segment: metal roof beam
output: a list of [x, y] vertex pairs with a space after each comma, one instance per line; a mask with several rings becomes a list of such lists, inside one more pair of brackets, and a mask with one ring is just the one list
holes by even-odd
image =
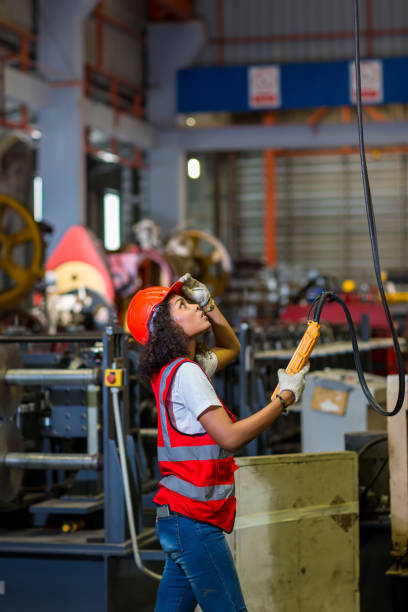
[[[146, 122], [123, 114], [119, 116], [109, 107], [89, 99], [85, 99], [85, 125], [104, 131], [108, 136], [144, 149], [152, 148], [156, 141], [156, 131], [154, 127]], [[31, 74], [26, 74], [17, 69], [7, 66], [5, 70], [5, 89], [7, 97], [27, 106], [36, 112], [49, 106], [51, 102], [50, 91], [52, 87], [47, 82]]]
[[23, 72], [10, 66], [6, 66], [4, 72], [4, 88], [7, 98], [9, 98], [26, 105], [36, 111], [48, 106], [49, 102], [49, 85], [44, 81], [35, 76]]
[[[317, 128], [309, 125], [256, 125], [185, 129], [178, 130], [177, 139], [178, 145], [182, 150], [192, 152], [215, 151], [236, 151], [274, 149], [305, 149], [328, 148], [346, 146], [358, 146], [358, 135], [356, 123], [336, 124], [321, 125]], [[404, 121], [382, 123], [365, 123], [365, 145], [380, 146], [405, 144], [408, 139], [408, 122]], [[169, 137], [174, 139], [175, 131], [160, 133], [160, 141], [164, 143]]]
[[139, 119], [122, 114], [119, 115], [107, 106], [89, 99], [85, 100], [85, 124], [90, 127], [101, 130], [109, 136], [114, 138], [122, 142], [128, 143], [143, 149], [150, 149], [155, 145], [157, 137], [155, 128], [150, 124]]

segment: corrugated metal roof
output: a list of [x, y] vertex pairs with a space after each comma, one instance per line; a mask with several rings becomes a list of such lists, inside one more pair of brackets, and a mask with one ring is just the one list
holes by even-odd
[[2, 0], [0, 3], [0, 19], [4, 19], [6, 21], [19, 27], [28, 32], [32, 32], [34, 29], [34, 9], [32, 0]]
[[[117, 20], [125, 26], [132, 28], [140, 37], [135, 37], [109, 23], [104, 23], [103, 32], [103, 68], [110, 73], [137, 86], [143, 86], [143, 47], [142, 34], [147, 22], [147, 13], [145, 3], [136, 3], [132, 0], [106, 0], [104, 7], [104, 12]], [[86, 59], [89, 64], [96, 64], [96, 30], [97, 22], [95, 18], [91, 16], [87, 20], [85, 26]]]
[[[195, 0], [195, 14], [203, 18], [207, 24], [209, 41], [201, 55], [200, 62], [205, 65], [217, 63], [218, 52], [222, 51], [224, 63], [229, 64], [263, 63], [272, 62], [278, 63], [344, 59], [351, 58], [353, 53], [353, 44], [351, 35], [353, 28], [353, 4], [342, 0], [252, 0], [222, 0], [222, 27], [220, 31], [217, 13], [217, 0]], [[363, 34], [372, 19], [372, 29], [383, 31], [391, 29], [408, 28], [408, 4], [406, 0], [373, 0], [372, 16], [366, 14], [367, 4], [360, 2], [361, 53], [364, 55], [372, 51], [374, 55], [387, 57], [401, 55], [408, 52], [408, 36], [401, 34], [388, 34], [374, 37], [371, 45]], [[235, 39], [236, 42], [223, 45], [215, 42], [221, 35], [227, 39]], [[285, 40], [285, 36], [297, 36], [299, 40]], [[276, 40], [269, 39], [278, 36]]]

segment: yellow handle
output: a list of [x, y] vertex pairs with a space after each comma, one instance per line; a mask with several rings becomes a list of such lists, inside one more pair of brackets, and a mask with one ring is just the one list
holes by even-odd
[[[287, 374], [294, 374], [300, 371], [306, 364], [320, 335], [320, 324], [314, 321], [309, 321], [308, 326], [291, 359], [286, 369]], [[279, 391], [279, 384], [272, 394], [271, 399], [274, 399]]]

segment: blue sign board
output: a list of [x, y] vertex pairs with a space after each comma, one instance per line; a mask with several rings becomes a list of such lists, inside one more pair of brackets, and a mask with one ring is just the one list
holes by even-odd
[[[353, 61], [337, 61], [279, 65], [279, 105], [276, 104], [276, 96], [270, 95], [271, 103], [269, 107], [267, 101], [262, 108], [253, 104], [251, 72], [255, 66], [220, 66], [185, 69], [178, 72], [177, 83], [178, 112], [183, 114], [203, 112], [240, 112], [278, 108], [286, 110], [326, 106], [333, 107], [353, 104], [352, 93], [352, 73]], [[404, 103], [408, 102], [408, 57], [370, 60], [363, 60], [362, 66], [363, 97], [368, 92], [364, 101], [371, 104]], [[259, 81], [259, 87], [268, 87], [268, 77], [262, 84], [262, 77]], [[370, 91], [370, 79], [374, 80]], [[261, 69], [269, 66], [256, 66]]]

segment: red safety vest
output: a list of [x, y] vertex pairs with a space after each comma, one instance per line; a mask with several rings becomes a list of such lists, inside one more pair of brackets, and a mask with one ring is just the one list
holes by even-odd
[[[231, 454], [218, 446], [208, 433], [198, 434], [185, 434], [177, 430], [171, 422], [166, 404], [176, 372], [182, 363], [192, 361], [184, 358], [177, 358], [162, 368], [159, 374], [152, 377], [152, 385], [155, 395], [158, 414], [158, 461], [160, 471], [163, 477], [159, 484], [159, 490], [153, 501], [160, 505], [168, 504], [173, 511], [195, 519], [217, 525], [228, 533], [232, 530], [235, 518], [236, 500], [234, 493], [234, 473], [237, 467]], [[220, 402], [234, 423], [235, 418]]]

